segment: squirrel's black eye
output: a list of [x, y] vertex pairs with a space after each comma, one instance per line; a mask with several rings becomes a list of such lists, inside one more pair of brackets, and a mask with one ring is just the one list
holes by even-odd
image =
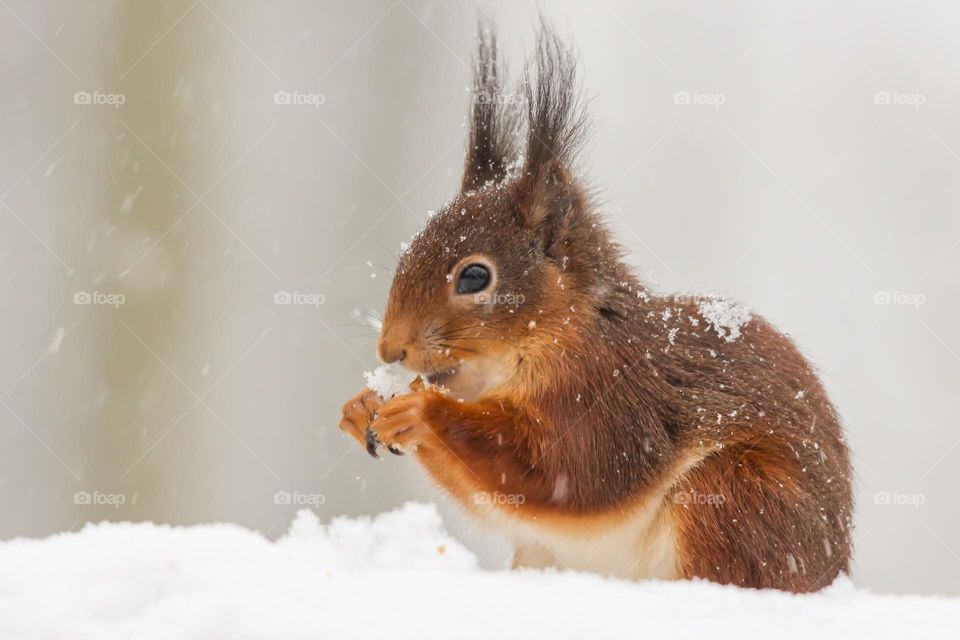
[[457, 293], [462, 294], [476, 293], [483, 290], [490, 283], [490, 272], [486, 266], [479, 264], [471, 264], [462, 269], [457, 278], [456, 289]]

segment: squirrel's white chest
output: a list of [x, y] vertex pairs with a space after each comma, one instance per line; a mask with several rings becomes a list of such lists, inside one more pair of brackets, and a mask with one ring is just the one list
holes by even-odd
[[508, 504], [484, 504], [478, 511], [478, 515], [503, 532], [513, 541], [515, 548], [514, 567], [542, 568], [547, 567], [591, 572], [627, 579], [676, 579], [681, 577], [678, 531], [666, 496], [680, 478], [703, 459], [705, 452], [695, 451], [677, 461], [669, 473], [664, 474], [662, 481], [637, 498], [631, 508], [606, 514], [533, 517]]
[[608, 523], [582, 521], [541, 522], [531, 519], [519, 519], [505, 508], [486, 509], [483, 517], [510, 537], [515, 546], [514, 567], [542, 568], [547, 567], [591, 572], [627, 579], [674, 579], [679, 577], [679, 562], [677, 550], [677, 539], [672, 522], [662, 510], [662, 502], [658, 500], [648, 507], [642, 506], [621, 522], [612, 526]]

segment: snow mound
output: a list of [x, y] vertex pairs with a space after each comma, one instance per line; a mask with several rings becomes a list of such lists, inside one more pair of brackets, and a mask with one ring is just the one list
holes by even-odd
[[590, 575], [549, 571], [478, 571], [474, 556], [445, 532], [434, 506], [410, 504], [375, 518], [338, 518], [324, 526], [309, 512], [300, 512], [286, 536], [273, 543], [256, 533], [229, 524], [179, 528], [149, 524], [101, 524], [39, 540], [17, 539], [0, 544], [0, 638], [166, 639], [362, 639], [617, 638], [660, 636], [718, 639], [783, 638], [954, 638], [960, 626], [960, 599], [882, 596], [861, 592], [843, 579], [821, 594], [801, 596], [739, 589], [700, 582], [629, 583]]
[[397, 570], [434, 571], [462, 571], [476, 569], [477, 563], [474, 555], [446, 533], [440, 516], [434, 504], [407, 503], [403, 508], [381, 514], [374, 518], [364, 517], [355, 518], [337, 517], [328, 525], [321, 524], [314, 513], [308, 510], [299, 511], [286, 536], [276, 542], [276, 546], [282, 551], [296, 557], [298, 562], [309, 562], [324, 569], [351, 572]]

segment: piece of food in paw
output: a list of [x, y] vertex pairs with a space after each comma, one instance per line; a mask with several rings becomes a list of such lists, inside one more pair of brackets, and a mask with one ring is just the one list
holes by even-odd
[[[381, 365], [372, 372], [364, 372], [366, 387], [378, 395], [382, 401], [386, 401], [394, 397], [424, 389], [424, 384], [420, 376], [409, 372], [398, 365]], [[381, 443], [376, 433], [368, 428], [365, 434], [367, 451], [370, 456], [379, 459], [380, 457], [378, 450]], [[394, 445], [390, 445], [387, 450], [392, 454], [401, 456], [406, 454]], [[376, 413], [372, 417], [376, 420]]]
[[424, 385], [423, 380], [418, 376], [396, 365], [383, 365], [370, 372], [364, 372], [366, 387], [374, 391], [384, 400], [388, 400], [392, 397], [423, 389]]

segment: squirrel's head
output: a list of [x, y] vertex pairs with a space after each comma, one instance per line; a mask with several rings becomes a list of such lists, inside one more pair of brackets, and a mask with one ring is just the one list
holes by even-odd
[[598, 313], [605, 308], [604, 298], [625, 278], [618, 254], [570, 165], [587, 127], [576, 83], [574, 57], [548, 29], [541, 27], [533, 64], [528, 66], [522, 91], [525, 117], [501, 86], [495, 38], [490, 29], [480, 29], [464, 175], [459, 195], [442, 207], [402, 253], [393, 282], [378, 345], [378, 355], [386, 362], [397, 362], [469, 400], [495, 388], [512, 378], [520, 361], [539, 345], [554, 343], [574, 314]]

